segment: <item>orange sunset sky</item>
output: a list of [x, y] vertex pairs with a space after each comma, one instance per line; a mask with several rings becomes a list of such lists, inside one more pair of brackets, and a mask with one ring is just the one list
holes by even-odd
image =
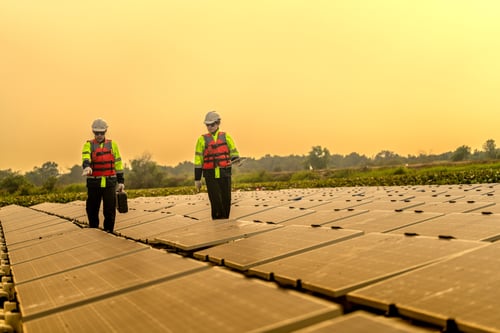
[[242, 156], [259, 158], [265, 155], [306, 155], [316, 145], [328, 148], [332, 154], [360, 153], [370, 157], [385, 149], [402, 155], [435, 154], [454, 150], [463, 144], [482, 151], [483, 142], [491, 138], [500, 146], [500, 2], [495, 0], [259, 0], [245, 1], [223, 0], [94, 0], [78, 1], [56, 0], [0, 1], [0, 170], [29, 171], [47, 161], [57, 162], [63, 171], [81, 162], [81, 149], [85, 140], [92, 138], [90, 126], [93, 119], [103, 117], [110, 125], [107, 137], [116, 140], [126, 162], [148, 152], [158, 164], [174, 166], [183, 161], [192, 161], [197, 137], [206, 130], [203, 121], [206, 111], [217, 110], [222, 116], [221, 128], [233, 136]]

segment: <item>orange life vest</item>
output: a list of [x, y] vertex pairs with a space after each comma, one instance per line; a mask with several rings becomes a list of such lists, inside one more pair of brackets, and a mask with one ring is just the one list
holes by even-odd
[[217, 167], [225, 168], [231, 165], [229, 148], [226, 141], [226, 137], [224, 132], [219, 132], [216, 142], [213, 138], [211, 134], [204, 134], [205, 141], [204, 160], [202, 168], [205, 169], [214, 169]]
[[101, 144], [94, 139], [90, 141], [91, 145], [91, 163], [90, 167], [93, 169], [91, 176], [93, 177], [114, 176], [116, 175], [115, 166], [115, 158], [112, 152], [112, 140], [106, 140], [101, 148]]

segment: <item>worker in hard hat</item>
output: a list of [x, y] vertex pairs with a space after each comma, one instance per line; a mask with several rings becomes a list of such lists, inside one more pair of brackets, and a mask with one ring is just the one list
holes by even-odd
[[86, 203], [86, 211], [90, 228], [99, 228], [99, 213], [101, 202], [103, 202], [103, 214], [104, 216], [103, 229], [108, 232], [113, 232], [114, 228], [116, 212], [116, 191], [120, 192], [124, 191], [124, 176], [122, 160], [117, 143], [105, 137], [108, 127], [107, 123], [102, 119], [95, 119], [91, 127], [94, 135], [94, 139], [88, 141], [83, 145], [82, 156], [83, 176], [86, 176], [87, 188], [88, 193]]
[[231, 136], [227, 133], [219, 130], [221, 119], [218, 113], [214, 111], [210, 111], [206, 115], [204, 122], [208, 130], [208, 133], [201, 135], [198, 140], [196, 145], [194, 162], [195, 170], [195, 186], [198, 193], [201, 188], [201, 178], [204, 177], [211, 206], [211, 213], [212, 219], [228, 219], [230, 214], [231, 200], [231, 170], [232, 162], [239, 157], [239, 153]]

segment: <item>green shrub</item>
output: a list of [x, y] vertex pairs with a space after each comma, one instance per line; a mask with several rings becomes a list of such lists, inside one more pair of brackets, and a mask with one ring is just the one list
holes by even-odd
[[396, 175], [403, 175], [407, 173], [407, 169], [403, 167], [400, 167], [395, 170], [394, 170], [393, 174]]
[[299, 171], [292, 174], [290, 181], [294, 182], [298, 181], [309, 180], [316, 180], [320, 179], [320, 175], [318, 173], [311, 171]]
[[66, 186], [60, 190], [64, 193], [74, 193], [83, 192], [87, 192], [87, 189], [85, 184], [71, 184]]
[[269, 173], [264, 170], [254, 172], [236, 175], [232, 178], [235, 182], [244, 183], [255, 183], [271, 181], [272, 179], [271, 175]]

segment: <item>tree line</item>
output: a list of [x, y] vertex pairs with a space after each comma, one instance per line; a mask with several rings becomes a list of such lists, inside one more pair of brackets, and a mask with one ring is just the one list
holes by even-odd
[[[371, 157], [353, 152], [347, 155], [332, 154], [328, 149], [321, 146], [313, 146], [310, 152], [306, 155], [272, 156], [268, 154], [258, 159], [249, 156], [239, 165], [233, 168], [234, 177], [235, 181], [252, 183], [279, 180], [288, 180], [290, 173], [296, 173], [313, 170], [363, 168], [418, 165], [450, 162], [496, 160], [500, 157], [500, 152], [494, 140], [489, 139], [482, 146], [483, 150], [476, 150], [472, 151], [471, 147], [464, 145], [458, 147], [453, 151], [437, 154], [425, 154], [402, 156], [392, 151], [384, 150]], [[23, 195], [44, 194], [57, 191], [70, 192], [85, 192], [85, 180], [81, 175], [82, 169], [81, 165], [75, 165], [65, 173], [61, 173], [56, 162], [49, 161], [24, 174], [10, 169], [0, 171], [0, 195]], [[188, 186], [193, 185], [193, 174], [194, 166], [192, 162], [184, 161], [173, 167], [160, 165], [153, 160], [150, 154], [145, 153], [141, 156], [131, 160], [130, 164], [126, 164], [124, 170], [127, 188], [136, 189]]]

